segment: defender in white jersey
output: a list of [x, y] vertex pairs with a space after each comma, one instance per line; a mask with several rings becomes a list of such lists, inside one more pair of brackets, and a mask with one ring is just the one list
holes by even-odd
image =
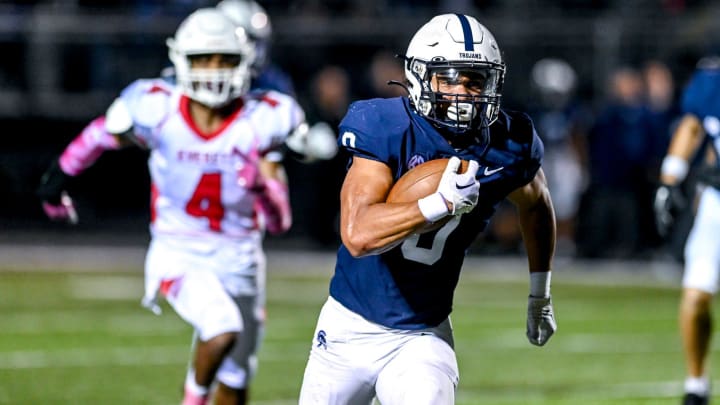
[[78, 175], [95, 162], [103, 151], [134, 143], [150, 149], [149, 166], [152, 181], [151, 200], [151, 243], [146, 257], [144, 305], [159, 313], [157, 298], [163, 296], [178, 314], [195, 328], [194, 353], [186, 380], [183, 404], [206, 404], [211, 385], [217, 385], [214, 395], [216, 403], [244, 404], [247, 400], [247, 388], [256, 368], [256, 354], [264, 322], [265, 260], [261, 242], [264, 232], [278, 233], [286, 231], [292, 223], [284, 170], [280, 163], [283, 145], [288, 135], [304, 124], [304, 112], [291, 96], [272, 91], [248, 93], [254, 47], [218, 9], [199, 9], [185, 19], [167, 45], [178, 77], [176, 85], [161, 79], [139, 80], [128, 86], [110, 107], [105, 116], [92, 121], [66, 149], [45, 175], [38, 193], [49, 216], [58, 219], [76, 218], [70, 198], [63, 191], [66, 178]]

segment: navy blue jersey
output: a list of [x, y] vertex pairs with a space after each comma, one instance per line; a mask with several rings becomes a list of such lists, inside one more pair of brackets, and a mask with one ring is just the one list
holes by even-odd
[[[720, 69], [714, 68], [698, 69], [687, 86], [682, 97], [682, 108], [683, 112], [693, 114], [699, 119], [702, 124], [708, 139], [710, 145], [714, 150], [716, 156], [720, 157], [720, 97]], [[720, 168], [720, 159], [716, 159], [715, 167]]]
[[534, 129], [531, 119], [525, 114], [512, 111], [501, 111], [498, 120], [480, 138], [489, 139], [489, 143], [474, 143], [463, 149], [455, 150], [431, 124], [412, 110], [407, 98], [398, 98], [365, 100], [353, 103], [340, 125], [339, 144], [352, 155], [382, 162], [389, 166], [396, 180], [414, 166], [429, 160], [454, 156], [467, 160], [476, 160], [480, 165], [477, 177], [481, 184], [478, 204], [470, 213], [457, 217], [438, 230], [407, 238], [403, 243], [384, 253], [360, 258], [353, 258], [343, 244], [338, 251], [335, 273], [330, 284], [330, 295], [348, 308], [373, 322], [397, 329], [418, 329], [437, 326], [450, 315], [455, 290], [466, 251], [480, 232], [484, 230], [497, 205], [513, 190], [530, 182], [540, 167], [543, 154], [543, 146]]

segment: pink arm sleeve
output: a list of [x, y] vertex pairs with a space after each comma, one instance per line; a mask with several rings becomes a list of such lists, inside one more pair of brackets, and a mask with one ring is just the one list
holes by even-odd
[[105, 131], [105, 116], [100, 116], [87, 125], [83, 130], [66, 148], [59, 158], [59, 163], [61, 170], [72, 177], [78, 175], [93, 164], [105, 150], [114, 149], [118, 149], [122, 146], [116, 137]]
[[258, 199], [257, 204], [258, 211], [265, 217], [267, 231], [274, 234], [279, 234], [288, 231], [292, 223], [292, 217], [287, 184], [276, 179], [267, 179], [265, 182], [265, 189]]

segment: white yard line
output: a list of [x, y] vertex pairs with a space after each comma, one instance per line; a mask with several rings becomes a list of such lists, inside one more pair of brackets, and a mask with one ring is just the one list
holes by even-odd
[[28, 369], [51, 368], [114, 366], [121, 366], [185, 364], [189, 346], [178, 346], [163, 346], [145, 347], [141, 349], [134, 347], [121, 347], [109, 349], [105, 348], [76, 348], [50, 352], [46, 351], [13, 351], [0, 353], [0, 369], [8, 370], [13, 369]]
[[119, 275], [109, 275], [105, 277], [75, 275], [68, 278], [68, 286], [70, 294], [73, 298], [86, 299], [115, 300], [122, 300], [137, 299], [138, 303], [143, 295], [143, 281], [141, 277], [135, 277]]
[[[75, 272], [97, 272], [116, 271], [131, 272], [142, 275], [147, 245], [141, 244], [129, 246], [68, 244], [59, 246], [44, 244], [18, 243], [0, 243], [0, 271], [28, 271], [69, 270]], [[565, 258], [556, 258], [553, 278], [553, 282], [559, 282], [598, 285], [645, 285], [679, 287], [681, 266], [670, 259], [642, 261], [598, 260], [576, 260]], [[269, 249], [267, 253], [269, 272], [332, 276], [335, 258], [335, 251], [313, 251]], [[487, 277], [494, 280], [527, 280], [527, 260], [523, 255], [509, 256], [487, 256], [471, 253], [465, 261], [462, 277]]]

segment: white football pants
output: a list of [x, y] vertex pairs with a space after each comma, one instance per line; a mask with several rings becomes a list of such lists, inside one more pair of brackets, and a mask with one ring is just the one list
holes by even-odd
[[299, 401], [299, 405], [370, 405], [375, 396], [382, 405], [450, 405], [454, 403], [455, 389], [459, 379], [458, 366], [453, 348], [452, 331], [449, 319], [434, 328], [419, 330], [405, 330], [391, 329], [368, 321], [346, 308], [330, 297], [324, 305], [320, 313], [308, 362], [306, 367]]
[[[146, 280], [146, 297], [156, 299], [154, 294], [161, 293], [179, 316], [194, 327], [196, 334], [201, 340], [206, 341], [223, 333], [237, 333], [237, 339], [235, 345], [218, 370], [217, 379], [231, 388], [245, 388], [256, 372], [257, 364], [256, 354], [262, 337], [264, 325], [264, 288], [265, 260], [260, 247], [254, 248], [246, 243], [241, 247], [232, 242], [216, 243], [211, 246], [193, 245], [186, 240], [166, 238], [154, 238], [147, 253], [145, 270]], [[246, 256], [241, 259], [237, 257], [244, 252]]]
[[698, 289], [713, 294], [717, 293], [720, 268], [720, 238], [718, 234], [720, 227], [720, 191], [712, 187], [706, 187], [701, 194], [700, 201], [691, 232], [686, 243], [684, 252], [685, 264], [682, 287]]

